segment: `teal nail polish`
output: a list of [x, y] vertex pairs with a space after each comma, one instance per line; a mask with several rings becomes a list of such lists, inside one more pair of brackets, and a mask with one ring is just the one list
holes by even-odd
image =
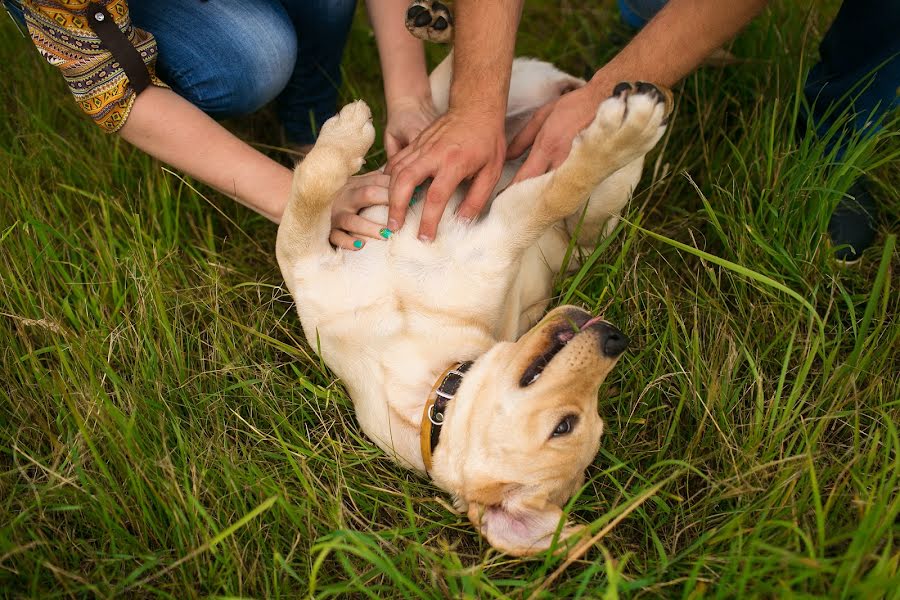
[[390, 229], [386, 228], [382, 228], [379, 232], [380, 235], [385, 239], [389, 239], [393, 233]]
[[358, 249], [362, 248], [363, 244], [364, 243], [360, 240], [356, 240], [353, 242], [353, 246]]
[[413, 206], [417, 201], [421, 191], [422, 191], [423, 185], [420, 185], [415, 187], [414, 191], [410, 199], [408, 206]]

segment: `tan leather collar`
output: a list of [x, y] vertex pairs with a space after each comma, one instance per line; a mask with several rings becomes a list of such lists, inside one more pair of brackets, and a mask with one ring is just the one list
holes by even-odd
[[442, 426], [444, 421], [444, 415], [447, 404], [452, 400], [458, 390], [464, 375], [472, 365], [472, 360], [451, 365], [436, 381], [429, 395], [424, 408], [420, 431], [420, 447], [426, 472], [430, 473], [432, 466], [432, 454], [438, 443]]

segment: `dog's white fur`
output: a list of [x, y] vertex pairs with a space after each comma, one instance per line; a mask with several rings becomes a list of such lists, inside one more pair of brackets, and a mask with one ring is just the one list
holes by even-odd
[[[449, 407], [430, 475], [445, 490], [493, 545], [513, 554], [527, 554], [550, 546], [562, 514], [561, 507], [583, 481], [583, 472], [596, 453], [603, 426], [596, 409], [597, 389], [617, 358], [604, 355], [603, 340], [608, 331], [593, 321], [552, 359], [535, 384], [523, 386], [520, 377], [579, 309], [559, 308], [517, 341], [542, 316], [551, 296], [553, 277], [561, 267], [576, 222], [583, 219], [580, 242], [589, 248], [626, 204], [640, 176], [644, 156], [662, 136], [668, 106], [651, 95], [634, 93], [611, 98], [600, 105], [596, 119], [575, 141], [568, 159], [554, 172], [513, 185], [497, 195], [487, 215], [472, 225], [461, 224], [453, 215], [466, 190], [457, 190], [440, 223], [437, 239], [429, 244], [416, 239], [421, 206], [411, 207], [404, 227], [385, 243], [370, 243], [360, 252], [337, 251], [328, 245], [332, 197], [361, 166], [375, 135], [367, 105], [360, 101], [348, 105], [322, 128], [317, 144], [295, 171], [293, 195], [278, 232], [277, 257], [288, 289], [294, 298], [307, 340], [348, 388], [361, 427], [372, 440], [400, 463], [424, 472], [419, 437], [423, 406], [436, 379], [454, 361], [476, 360]], [[536, 108], [582, 82], [541, 61], [515, 60], [509, 103], [513, 113], [508, 125], [514, 129]], [[439, 106], [445, 107], [451, 71], [446, 63], [432, 73], [432, 92]], [[578, 419], [570, 435], [551, 436], [558, 422], [568, 414]], [[379, 223], [386, 220], [386, 207], [373, 207], [364, 216]], [[508, 163], [497, 190], [503, 190], [519, 165]]]

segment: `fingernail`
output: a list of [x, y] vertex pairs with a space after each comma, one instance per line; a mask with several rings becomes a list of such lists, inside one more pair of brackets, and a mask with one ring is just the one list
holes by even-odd
[[385, 239], [389, 239], [391, 236], [393, 232], [388, 228], [382, 228], [379, 232], [380, 235]]
[[387, 227], [388, 230], [393, 231], [399, 229], [399, 224], [397, 220], [392, 218], [388, 220]]
[[363, 247], [363, 245], [364, 245], [362, 240], [355, 240], [353, 243], [354, 248], [359, 249]]
[[434, 239], [424, 234], [422, 234], [418, 236], [418, 239], [423, 242], [430, 243]]
[[462, 216], [458, 218], [461, 223], [465, 225], [469, 225], [472, 221], [472, 217], [464, 216]]

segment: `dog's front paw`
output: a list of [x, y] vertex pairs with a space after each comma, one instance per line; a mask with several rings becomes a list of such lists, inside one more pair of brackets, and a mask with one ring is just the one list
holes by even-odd
[[329, 119], [323, 126], [317, 139], [316, 146], [329, 146], [338, 150], [345, 155], [352, 172], [356, 172], [364, 162], [365, 156], [375, 139], [375, 130], [371, 121], [371, 111], [365, 102], [360, 100], [346, 105], [341, 109], [340, 113]]
[[650, 83], [640, 82], [635, 83], [623, 82], [614, 87], [612, 96], [600, 104], [594, 121], [577, 138], [579, 143], [602, 144], [613, 150], [640, 156], [649, 152], [662, 136], [672, 110], [673, 104], [672, 93], [667, 89], [658, 87]]
[[446, 5], [436, 0], [415, 0], [407, 10], [406, 19], [406, 27], [414, 36], [420, 39], [437, 43], [449, 43], [452, 39], [453, 19], [449, 9]]

